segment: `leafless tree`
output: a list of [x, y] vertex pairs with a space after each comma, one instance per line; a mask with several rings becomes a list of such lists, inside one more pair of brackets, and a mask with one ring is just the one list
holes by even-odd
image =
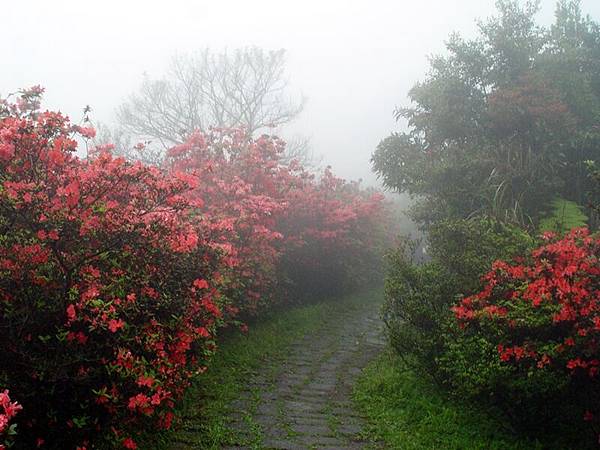
[[160, 147], [150, 145], [150, 141], [146, 141], [134, 140], [131, 134], [122, 127], [118, 126], [112, 127], [104, 123], [98, 122], [92, 124], [96, 130], [96, 135], [93, 141], [94, 147], [100, 147], [109, 144], [113, 146], [112, 153], [117, 156], [121, 156], [131, 161], [140, 161], [146, 164], [159, 166], [162, 162], [164, 157], [164, 150]]
[[195, 129], [206, 130], [209, 126], [222, 127], [245, 127], [249, 133], [265, 132], [290, 122], [303, 110], [304, 98], [294, 102], [288, 95], [288, 82], [285, 76], [285, 50], [267, 51], [253, 46], [229, 52], [214, 53], [207, 48], [193, 55], [181, 55], [174, 57], [169, 71], [163, 79], [153, 80], [146, 76], [138, 92], [131, 95], [119, 108], [117, 113], [119, 121], [124, 130], [136, 138], [158, 144], [165, 149], [182, 142]]
[[285, 154], [283, 155], [282, 160], [284, 163], [288, 163], [295, 159], [297, 161], [303, 166], [310, 169], [317, 169], [322, 162], [322, 157], [316, 155], [312, 149], [311, 146], [310, 138], [300, 135], [295, 135], [288, 138], [283, 138], [286, 142]]

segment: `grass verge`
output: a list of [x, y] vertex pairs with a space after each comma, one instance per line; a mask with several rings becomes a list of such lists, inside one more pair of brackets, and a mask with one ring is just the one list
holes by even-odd
[[450, 399], [427, 378], [418, 375], [404, 364], [392, 351], [387, 350], [366, 368], [355, 387], [354, 398], [360, 410], [367, 416], [369, 426], [365, 433], [370, 438], [381, 442], [388, 448], [401, 450], [416, 449], [475, 449], [498, 450], [565, 449], [581, 447], [567, 442], [564, 436], [554, 439], [549, 435], [547, 442], [542, 443], [515, 435], [509, 431], [499, 418], [485, 411], [478, 410], [473, 406]]

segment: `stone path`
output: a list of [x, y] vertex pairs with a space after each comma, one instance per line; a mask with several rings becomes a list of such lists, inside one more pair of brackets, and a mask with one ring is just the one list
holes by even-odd
[[[238, 411], [231, 424], [247, 437], [252, 436], [252, 429], [258, 429], [261, 442], [255, 442], [255, 448], [276, 449], [352, 449], [367, 448], [368, 444], [361, 441], [360, 432], [364, 423], [352, 406], [351, 395], [353, 383], [363, 367], [377, 354], [383, 344], [377, 304], [371, 304], [364, 308], [345, 312], [334, 318], [318, 333], [307, 336], [292, 347], [287, 358], [275, 365], [278, 369], [258, 375], [251, 381], [245, 398], [240, 400], [236, 406]], [[252, 448], [240, 444], [229, 449]]]
[[252, 449], [317, 449], [321, 450], [366, 449], [380, 448], [374, 444], [367, 442], [360, 436], [365, 421], [353, 408], [351, 397], [353, 384], [363, 368], [383, 348], [382, 326], [379, 316], [379, 304], [374, 302], [345, 310], [336, 317], [328, 318], [326, 324], [316, 333], [305, 337], [293, 345], [286, 357], [280, 360], [268, 362], [263, 370], [250, 379], [242, 397], [235, 402], [230, 424], [237, 437], [236, 444], [225, 448], [229, 450]]

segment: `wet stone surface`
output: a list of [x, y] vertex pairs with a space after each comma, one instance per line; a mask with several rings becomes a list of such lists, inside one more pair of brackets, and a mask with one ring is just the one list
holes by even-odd
[[[230, 425], [236, 436], [236, 443], [225, 448], [230, 450], [249, 449], [368, 449], [379, 448], [376, 444], [366, 441], [361, 435], [365, 421], [353, 407], [351, 396], [354, 383], [364, 367], [380, 352], [384, 345], [381, 322], [378, 316], [379, 303], [368, 303], [357, 309], [348, 310], [328, 320], [325, 326], [318, 332], [304, 337], [291, 347], [287, 355], [282, 360], [266, 362], [265, 369], [248, 381], [247, 390], [232, 406], [233, 412], [230, 417]], [[176, 448], [197, 448], [191, 440], [186, 443], [180, 442]]]

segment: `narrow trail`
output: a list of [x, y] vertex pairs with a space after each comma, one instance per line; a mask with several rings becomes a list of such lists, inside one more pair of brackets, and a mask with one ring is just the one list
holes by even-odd
[[230, 425], [238, 437], [236, 445], [224, 447], [229, 450], [250, 449], [311, 449], [328, 450], [380, 448], [375, 444], [365, 441], [361, 434], [365, 424], [363, 419], [353, 407], [351, 396], [354, 383], [364, 367], [379, 353], [383, 346], [382, 326], [379, 316], [379, 302], [369, 302], [358, 307], [345, 309], [335, 317], [327, 318], [323, 327], [314, 334], [307, 335], [292, 345], [288, 354], [278, 360], [266, 361], [263, 369], [248, 381], [246, 390], [233, 406], [235, 413], [230, 416]]
[[[378, 305], [372, 304], [354, 311], [347, 311], [331, 319], [319, 333], [306, 336], [292, 347], [287, 358], [274, 364], [274, 368], [258, 375], [249, 383], [245, 398], [238, 401], [236, 408], [239, 412], [233, 419], [232, 425], [244, 435], [249, 436], [253, 427], [258, 429], [262, 442], [256, 442], [258, 448], [273, 449], [352, 449], [365, 448], [368, 444], [360, 441], [360, 432], [364, 424], [362, 419], [352, 407], [351, 395], [354, 382], [362, 369], [382, 347], [381, 327], [378, 316]], [[244, 446], [234, 446], [229, 449], [249, 448]]]
[[383, 342], [377, 304], [372, 303], [355, 310], [344, 311], [337, 317], [332, 317], [319, 332], [305, 337], [294, 344], [285, 360], [272, 362], [271, 367], [250, 381], [244, 398], [240, 399], [235, 406], [238, 412], [232, 419], [232, 425], [241, 435], [252, 436], [253, 430], [259, 441], [252, 446], [233, 446], [228, 449], [256, 448], [273, 449], [356, 449], [373, 447], [361, 440], [360, 433], [364, 424], [362, 419], [352, 407], [352, 387], [361, 370], [382, 348]]

